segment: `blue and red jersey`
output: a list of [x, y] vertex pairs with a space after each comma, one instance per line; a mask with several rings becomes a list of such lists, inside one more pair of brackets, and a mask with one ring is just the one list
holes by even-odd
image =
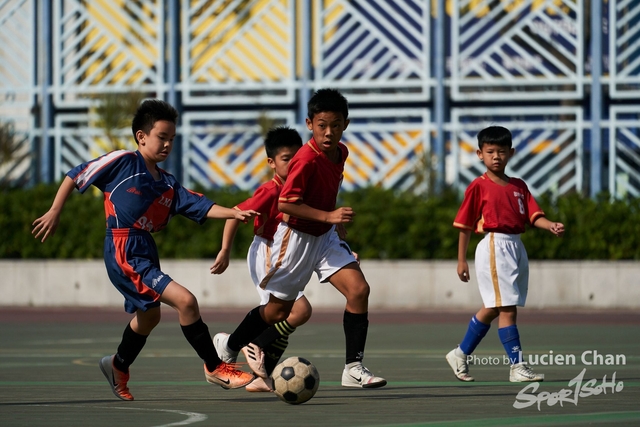
[[203, 195], [184, 188], [173, 175], [159, 168], [160, 179], [156, 181], [148, 171], [141, 153], [137, 151], [118, 150], [104, 155], [88, 162], [80, 164], [66, 174], [75, 182], [78, 190], [83, 194], [92, 184], [104, 193], [104, 204], [107, 228], [134, 228], [154, 232], [164, 229], [173, 215], [180, 214], [201, 224], [206, 220], [206, 215], [214, 203]]
[[125, 298], [125, 310], [129, 313], [159, 306], [161, 294], [172, 279], [161, 270], [157, 247], [150, 233], [162, 230], [174, 215], [179, 214], [202, 224], [214, 203], [203, 195], [189, 190], [181, 186], [174, 176], [159, 168], [160, 179], [156, 180], [148, 170], [141, 153], [137, 151], [118, 150], [77, 166], [67, 173], [82, 194], [92, 185], [104, 192], [104, 204], [107, 230], [104, 245], [104, 258], [107, 272], [112, 282]]

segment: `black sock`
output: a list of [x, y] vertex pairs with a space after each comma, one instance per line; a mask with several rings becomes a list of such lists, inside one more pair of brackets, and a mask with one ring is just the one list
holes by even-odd
[[207, 326], [200, 317], [195, 323], [185, 326], [181, 325], [182, 332], [187, 340], [191, 345], [199, 356], [205, 363], [208, 371], [211, 372], [221, 363], [214, 346]]
[[290, 334], [294, 332], [296, 328], [292, 326], [285, 320], [268, 328], [252, 342], [264, 349], [265, 357], [265, 368], [267, 373], [270, 374], [277, 364], [288, 345], [288, 338]]
[[265, 348], [279, 338], [283, 337], [287, 337], [294, 332], [296, 328], [292, 326], [285, 320], [271, 326], [265, 330], [255, 339], [250, 341], [262, 348]]
[[269, 328], [270, 325], [263, 320], [259, 312], [260, 306], [258, 306], [250, 311], [233, 333], [229, 336], [228, 345], [229, 349], [233, 351], [240, 351], [240, 349], [248, 344], [262, 333], [265, 329]]
[[277, 339], [270, 344], [264, 348], [265, 359], [264, 363], [266, 372], [270, 376], [273, 371], [277, 365], [279, 361], [286, 349], [288, 345], [288, 338], [282, 337]]
[[128, 323], [123, 333], [121, 342], [118, 347], [113, 363], [115, 368], [124, 373], [128, 373], [129, 367], [135, 360], [141, 351], [145, 344], [147, 339], [147, 336], [139, 334], [133, 331]]
[[356, 314], [344, 311], [343, 324], [346, 342], [346, 364], [363, 360], [368, 328], [368, 313]]

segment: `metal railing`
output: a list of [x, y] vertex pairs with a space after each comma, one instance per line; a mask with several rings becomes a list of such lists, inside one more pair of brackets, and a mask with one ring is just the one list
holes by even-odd
[[[426, 192], [449, 185], [461, 190], [481, 171], [474, 159], [475, 133], [488, 124], [502, 124], [513, 130], [517, 153], [509, 172], [526, 179], [535, 194], [579, 192], [594, 196], [603, 189], [617, 197], [638, 196], [640, 184], [640, 2], [628, 0], [610, 0], [603, 3], [580, 0], [282, 0], [206, 0], [195, 2], [168, 0], [107, 1], [57, 0], [8, 0], [0, 3], [0, 120], [15, 129], [14, 144], [19, 146], [13, 159], [3, 158], [0, 170], [3, 185], [57, 181], [72, 166], [110, 149], [92, 115], [103, 94], [135, 91], [168, 100], [182, 112], [174, 157], [166, 166], [186, 184], [210, 188], [230, 185], [252, 190], [265, 179], [261, 123], [288, 124], [309, 137], [304, 121], [309, 93], [321, 87], [337, 87], [349, 98], [351, 123], [344, 137], [351, 150], [344, 181], [345, 190], [374, 185], [406, 191]], [[122, 129], [122, 143], [134, 147], [127, 129]]]

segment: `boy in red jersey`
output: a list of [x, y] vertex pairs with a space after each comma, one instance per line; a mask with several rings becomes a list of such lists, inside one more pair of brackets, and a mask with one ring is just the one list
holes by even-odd
[[533, 372], [523, 361], [519, 335], [516, 324], [517, 306], [524, 306], [527, 294], [529, 270], [527, 254], [519, 235], [525, 232], [525, 226], [530, 225], [547, 230], [559, 237], [564, 234], [564, 224], [547, 220], [523, 180], [508, 177], [504, 172], [508, 162], [515, 152], [510, 131], [504, 127], [492, 126], [479, 132], [477, 155], [487, 168], [486, 173], [472, 182], [465, 192], [464, 199], [452, 225], [460, 229], [457, 274], [463, 282], [469, 282], [469, 268], [466, 256], [472, 230], [486, 235], [476, 248], [475, 259], [476, 276], [484, 305], [471, 320], [464, 338], [460, 345], [445, 356], [457, 379], [464, 381], [475, 381], [469, 374], [467, 357], [471, 354], [486, 334], [493, 319], [498, 318], [498, 334], [510, 361], [510, 382], [543, 381], [544, 376]]
[[[269, 130], [264, 141], [269, 166], [275, 173], [270, 181], [260, 186], [254, 193], [252, 197], [238, 204], [235, 208], [241, 210], [254, 210], [261, 214], [254, 219], [254, 238], [248, 252], [247, 261], [251, 276], [261, 299], [261, 306], [269, 302], [269, 293], [258, 286], [270, 269], [270, 257], [274, 234], [283, 217], [278, 208], [278, 201], [282, 187], [287, 178], [289, 162], [302, 145], [302, 140], [296, 130], [283, 126]], [[311, 306], [302, 291], [299, 293], [288, 318], [273, 325], [268, 329], [269, 341], [265, 346], [265, 368], [267, 375], [271, 374], [288, 345], [288, 336], [300, 326], [307, 322], [312, 312]], [[237, 230], [242, 221], [228, 219], [224, 227], [222, 246], [211, 269], [211, 274], [221, 274], [228, 268], [231, 248]], [[214, 344], [221, 359], [226, 362], [234, 363], [242, 346], [235, 341], [237, 334], [230, 340], [227, 333], [219, 333], [214, 336]], [[273, 390], [273, 384], [271, 379], [258, 378], [245, 387], [248, 392], [267, 392]]]
[[260, 377], [267, 378], [264, 362], [265, 330], [288, 317], [299, 291], [303, 291], [314, 270], [321, 282], [329, 282], [347, 298], [343, 321], [346, 343], [346, 362], [342, 376], [342, 385], [346, 387], [371, 388], [386, 386], [386, 380], [371, 373], [362, 363], [368, 328], [368, 300], [370, 289], [354, 255], [335, 230], [338, 225], [351, 222], [355, 214], [350, 207], [335, 208], [337, 197], [348, 152], [347, 147], [339, 141], [349, 123], [347, 101], [338, 91], [331, 89], [320, 89], [309, 99], [306, 123], [313, 136], [296, 154], [290, 163], [288, 177], [281, 191], [278, 206], [284, 216], [275, 233], [270, 260], [271, 268], [258, 286], [270, 294], [268, 303], [253, 309], [245, 318], [231, 336], [238, 343], [245, 345], [242, 350], [252, 370]]
[[161, 270], [156, 245], [150, 233], [162, 230], [174, 215], [180, 214], [201, 224], [208, 218], [247, 220], [255, 215], [256, 211], [241, 211], [219, 206], [202, 195], [182, 187], [175, 177], [158, 167], [158, 163], [165, 161], [171, 151], [179, 112], [162, 100], [147, 100], [140, 105], [133, 119], [132, 131], [138, 147], [137, 151], [117, 150], [77, 166], [67, 173], [48, 212], [33, 222], [33, 234], [43, 242], [55, 233], [64, 204], [76, 187], [83, 194], [92, 184], [103, 192], [107, 227], [104, 249], [104, 259], [109, 278], [125, 299], [125, 311], [136, 314], [126, 327], [116, 354], [102, 358], [99, 366], [117, 397], [123, 400], [134, 400], [128, 388], [129, 368], [145, 345], [148, 336], [161, 319], [160, 302], [165, 303], [177, 310], [181, 327], [186, 339], [204, 362], [205, 379], [224, 388], [243, 388], [255, 378], [252, 374], [238, 370], [218, 357], [206, 325], [201, 319], [198, 303], [194, 295]]

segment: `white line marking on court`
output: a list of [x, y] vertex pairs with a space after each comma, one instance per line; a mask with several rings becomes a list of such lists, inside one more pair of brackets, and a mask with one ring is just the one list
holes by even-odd
[[74, 405], [56, 405], [34, 404], [29, 406], [58, 407], [79, 408], [112, 409], [135, 410], [157, 412], [162, 412], [175, 413], [189, 417], [185, 420], [172, 423], [159, 425], [149, 427], [165, 427], [184, 426], [204, 421], [208, 419], [207, 415], [199, 413], [176, 410], [160, 409], [154, 409], [134, 407], [112, 407], [96, 406]]
[[[199, 413], [176, 410], [152, 409], [143, 409], [144, 410], [164, 412], [175, 413], [188, 416], [186, 420], [168, 424], [165, 424], [152, 427], [164, 427], [181, 426], [193, 424], [198, 422], [205, 421], [208, 417], [204, 414]], [[141, 409], [143, 408], [131, 408], [115, 407], [118, 409]]]

